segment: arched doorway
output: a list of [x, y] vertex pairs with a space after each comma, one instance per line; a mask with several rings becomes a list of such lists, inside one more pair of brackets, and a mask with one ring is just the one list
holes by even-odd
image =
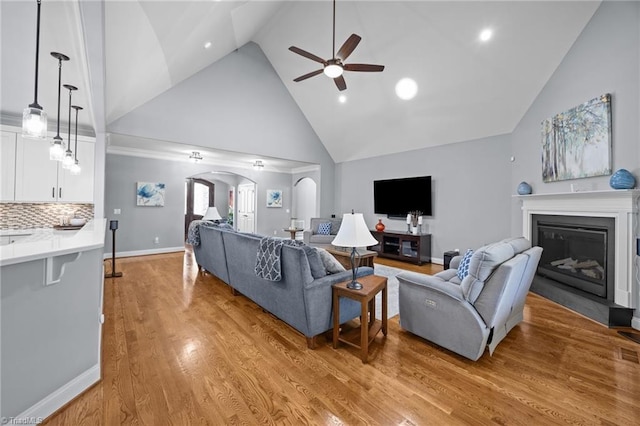
[[[202, 218], [203, 211], [198, 217], [196, 211], [190, 218], [188, 214], [189, 204], [198, 205], [203, 205], [205, 201], [191, 200], [192, 194], [202, 200], [206, 199], [204, 187], [207, 187], [211, 196], [207, 205], [199, 209], [206, 211], [206, 207], [215, 206], [222, 218], [235, 228], [244, 232], [254, 232], [257, 218], [255, 214], [256, 199], [255, 182], [241, 175], [232, 172], [222, 171], [210, 171], [188, 177], [185, 186], [185, 226], [187, 230], [191, 220]], [[252, 206], [254, 210], [249, 223], [246, 218], [239, 227], [239, 216]], [[188, 185], [191, 179], [194, 183], [194, 191], [190, 193]], [[240, 187], [245, 189], [242, 195], [242, 206], [240, 202], [241, 197], [239, 193]]]
[[311, 178], [307, 177], [303, 177], [294, 184], [293, 192], [294, 194], [293, 198], [294, 202], [293, 208], [293, 212], [296, 218], [304, 221], [304, 228], [307, 229], [310, 225], [310, 219], [317, 216], [317, 183]]

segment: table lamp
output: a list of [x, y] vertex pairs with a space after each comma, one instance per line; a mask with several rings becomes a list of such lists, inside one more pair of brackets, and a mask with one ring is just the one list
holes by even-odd
[[359, 264], [359, 255], [357, 252], [357, 247], [365, 247], [378, 244], [378, 242], [372, 235], [367, 226], [361, 213], [352, 213], [344, 213], [342, 221], [339, 230], [335, 238], [332, 242], [333, 246], [344, 247], [351, 247], [352, 249], [350, 257], [350, 261], [352, 273], [352, 281], [345, 286], [350, 289], [362, 290], [362, 284], [356, 281], [357, 270], [356, 257], [357, 255]]
[[206, 221], [218, 221], [222, 219], [216, 207], [208, 207], [208, 208], [205, 214], [202, 218], [201, 220]]

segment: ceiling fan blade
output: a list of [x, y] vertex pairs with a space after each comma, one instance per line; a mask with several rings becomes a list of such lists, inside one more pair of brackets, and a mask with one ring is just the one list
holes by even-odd
[[343, 76], [342, 75], [333, 79], [336, 85], [340, 91], [346, 90], [346, 83]]
[[319, 70], [314, 71], [301, 76], [293, 80], [294, 82], [298, 82], [304, 80], [322, 73], [323, 71], [323, 69], [319, 69]]
[[352, 53], [357, 46], [361, 40], [361, 37], [353, 33], [345, 42], [341, 47], [338, 52], [336, 56], [342, 60], [342, 61], [346, 60], [348, 56]]
[[325, 60], [319, 57], [299, 48], [294, 46], [289, 47], [290, 52], [291, 51], [307, 58], [325, 65], [326, 61]]
[[383, 65], [361, 64], [345, 64], [343, 67], [345, 71], [349, 71], [370, 72], [380, 72], [384, 70], [384, 66]]

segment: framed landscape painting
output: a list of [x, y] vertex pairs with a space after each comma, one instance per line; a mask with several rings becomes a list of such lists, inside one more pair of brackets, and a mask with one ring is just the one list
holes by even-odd
[[542, 121], [542, 175], [544, 182], [548, 182], [607, 175], [611, 175], [611, 94], [606, 94]]
[[267, 192], [267, 198], [266, 207], [282, 207], [282, 190], [278, 189], [268, 189]]
[[164, 206], [165, 190], [165, 183], [137, 182], [137, 206], [146, 206], [159, 207]]

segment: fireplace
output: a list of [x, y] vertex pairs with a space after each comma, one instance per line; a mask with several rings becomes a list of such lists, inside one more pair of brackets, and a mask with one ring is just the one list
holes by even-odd
[[532, 215], [532, 244], [542, 247], [543, 251], [537, 273], [552, 280], [592, 295], [613, 301], [615, 234], [614, 230], [615, 222], [613, 218], [602, 217], [567, 216], [551, 215]]
[[636, 253], [638, 229], [638, 204], [640, 200], [640, 190], [606, 190], [517, 196], [522, 205], [523, 235], [544, 249], [537, 272], [531, 286], [531, 291], [610, 327], [627, 326], [640, 330], [640, 287]]

